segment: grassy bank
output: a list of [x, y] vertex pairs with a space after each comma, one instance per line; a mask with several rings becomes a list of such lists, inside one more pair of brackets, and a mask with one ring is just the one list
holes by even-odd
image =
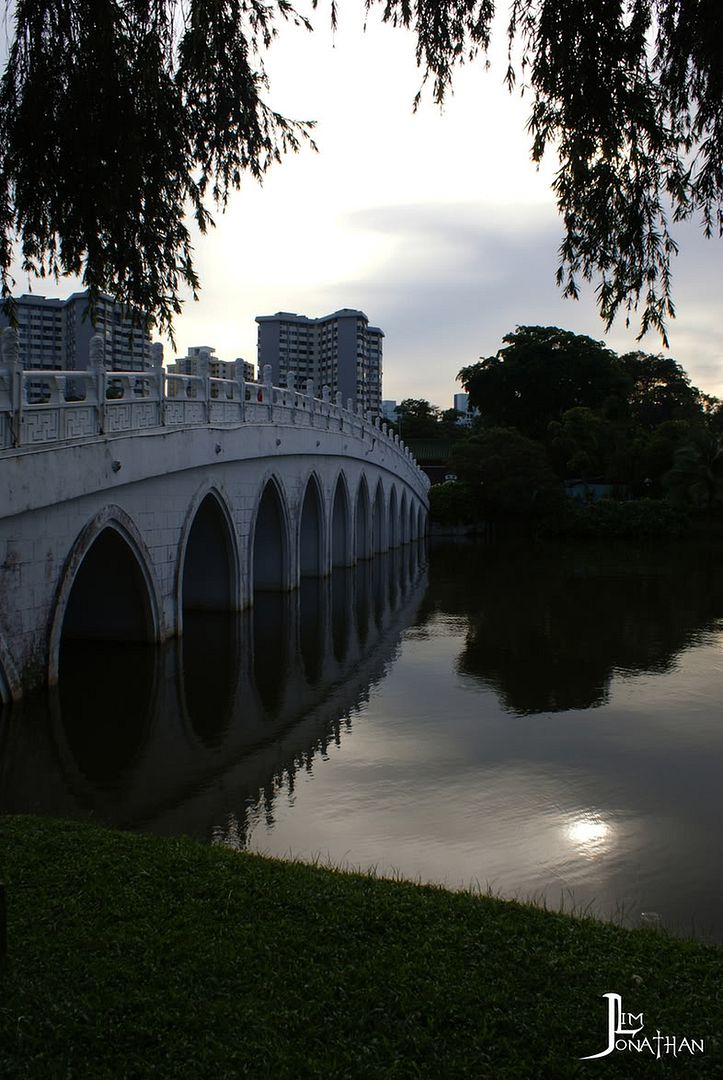
[[[0, 986], [0, 1077], [16, 1077], [294, 1077], [554, 1078], [601, 1075], [624, 1078], [643, 1076], [716, 1077], [723, 1075], [720, 993], [723, 977], [723, 950], [540, 911], [532, 907], [234, 853], [181, 839], [167, 840], [39, 819], [0, 817], [0, 874], [7, 889], [9, 962]], [[705, 1039], [705, 1053], [693, 1057], [618, 1051], [600, 1061], [578, 1062], [580, 1055], [600, 1052], [607, 1044], [607, 1012], [602, 993], [620, 992], [624, 1010], [645, 1015], [645, 1032]]]

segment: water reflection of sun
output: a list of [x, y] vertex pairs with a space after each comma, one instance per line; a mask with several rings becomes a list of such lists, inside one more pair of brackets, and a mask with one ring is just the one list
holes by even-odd
[[614, 831], [611, 825], [603, 820], [599, 814], [592, 812], [588, 812], [569, 818], [565, 826], [566, 838], [577, 847], [580, 854], [595, 857], [605, 854], [611, 849], [614, 837]]

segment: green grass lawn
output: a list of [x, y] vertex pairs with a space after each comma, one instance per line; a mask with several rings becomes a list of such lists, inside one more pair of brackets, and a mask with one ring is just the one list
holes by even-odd
[[[723, 949], [546, 912], [530, 906], [237, 853], [183, 839], [164, 839], [42, 819], [2, 817], [0, 821], [0, 877], [6, 884], [8, 915], [8, 964], [0, 982], [0, 1074], [1, 1078], [132, 1077], [334, 1077], [527, 1078], [606, 1077], [723, 1077]], [[647, 1053], [619, 1052], [590, 1063], [577, 1058], [603, 1050], [607, 1042], [606, 992], [621, 993], [625, 1011], [644, 1014], [645, 1032], [705, 1039], [704, 1054], [654, 1057]]]

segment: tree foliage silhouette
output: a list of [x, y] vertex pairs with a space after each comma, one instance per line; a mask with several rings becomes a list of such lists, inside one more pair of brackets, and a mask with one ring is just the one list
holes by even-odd
[[503, 337], [504, 346], [497, 353], [461, 370], [458, 377], [469, 394], [470, 404], [492, 423], [516, 428], [531, 439], [543, 439], [551, 421], [558, 420], [565, 411], [578, 407], [601, 408], [607, 400], [615, 398], [621, 391], [622, 376], [616, 363], [616, 355], [601, 342], [555, 327], [520, 326]]
[[[280, 116], [265, 103], [264, 53], [284, 20], [309, 24], [286, 0], [102, 0], [75, 5], [65, 0], [18, 0], [14, 9], [14, 33], [0, 93], [0, 265], [4, 294], [8, 296], [14, 241], [18, 238], [25, 270], [41, 274], [81, 274], [94, 293], [102, 289], [156, 314], [160, 327], [169, 329], [183, 286], [198, 287], [184, 213], [189, 210], [203, 231], [211, 223], [207, 197], [222, 205], [246, 172], [257, 177], [310, 136], [310, 125]], [[653, 326], [665, 337], [666, 320], [672, 313], [670, 262], [676, 250], [670, 222], [700, 214], [707, 235], [723, 232], [723, 7], [715, 0], [509, 0], [509, 81], [531, 94], [532, 159], [539, 163], [548, 147], [559, 155], [559, 167], [553, 186], [565, 229], [557, 278], [566, 296], [578, 296], [581, 279], [596, 280], [599, 309], [608, 326], [621, 308], [629, 314], [641, 304], [641, 334]], [[437, 104], [449, 93], [455, 67], [488, 51], [495, 10], [493, 0], [365, 0], [365, 9], [379, 8], [384, 22], [411, 29], [416, 38], [416, 57]]]
[[425, 399], [409, 399], [403, 399], [396, 409], [397, 425], [400, 433], [405, 440], [412, 438], [434, 438], [440, 436], [439, 428], [441, 416], [440, 410]]
[[94, 299], [104, 289], [128, 304], [153, 314], [161, 330], [171, 330], [173, 315], [180, 312], [182, 286], [198, 289], [186, 216], [190, 213], [203, 233], [212, 222], [206, 198], [222, 206], [245, 172], [260, 179], [272, 163], [310, 137], [311, 125], [286, 119], [266, 105], [263, 54], [275, 35], [279, 18], [305, 22], [285, 0], [193, 0], [182, 6], [174, 0], [99, 0], [75, 5], [64, 0], [19, 0], [15, 9], [15, 33], [0, 91], [0, 266], [3, 295], [8, 297], [13, 284], [9, 274], [17, 236], [24, 270], [42, 277], [81, 274]]

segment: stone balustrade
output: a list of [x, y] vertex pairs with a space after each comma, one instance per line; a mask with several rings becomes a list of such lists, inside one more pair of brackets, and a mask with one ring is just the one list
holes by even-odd
[[351, 398], [343, 406], [340, 393], [332, 400], [327, 386], [317, 398], [312, 380], [307, 381], [303, 391], [297, 389], [294, 373], [289, 373], [287, 387], [273, 387], [270, 366], [265, 366], [261, 383], [245, 382], [242, 363], [237, 365], [238, 378], [230, 379], [172, 373], [163, 368], [161, 344], [152, 346], [152, 368], [137, 372], [109, 371], [103, 363], [103, 338], [98, 334], [91, 340], [88, 370], [25, 370], [19, 361], [17, 332], [9, 327], [2, 332], [0, 367], [0, 454], [93, 438], [193, 426], [235, 427], [245, 423], [294, 425], [344, 433], [356, 438], [388, 446], [423, 476], [409, 450], [380, 418], [353, 408]]

